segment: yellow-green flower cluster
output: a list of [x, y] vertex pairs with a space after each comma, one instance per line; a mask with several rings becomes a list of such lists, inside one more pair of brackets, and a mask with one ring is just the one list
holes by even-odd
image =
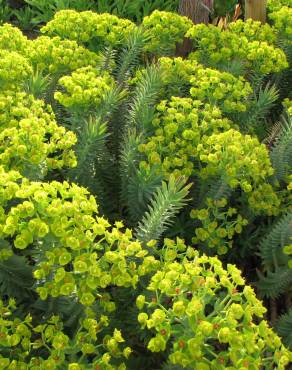
[[[172, 259], [170, 251], [182, 250], [182, 241], [177, 245], [171, 241], [167, 240], [164, 252], [167, 258], [163, 266], [151, 279], [148, 289], [150, 293], [150, 300], [143, 296], [137, 297], [137, 306], [141, 312], [138, 316], [138, 320], [142, 327], [151, 330], [153, 335], [148, 344], [148, 349], [153, 352], [159, 352], [167, 349], [170, 353], [168, 359], [172, 364], [197, 370], [254, 369], [276, 367], [283, 370], [292, 359], [292, 354], [282, 344], [280, 339], [269, 327], [263, 316], [266, 310], [256, 296], [252, 288], [245, 284], [240, 271], [233, 265], [227, 265], [227, 269], [223, 268], [222, 264], [217, 257], [198, 256], [192, 249], [188, 248], [186, 253], [189, 257], [185, 257], [180, 253], [174, 253]], [[181, 256], [180, 262], [176, 259]]]
[[1, 299], [0, 302], [0, 314], [1, 322], [0, 327], [1, 335], [0, 342], [1, 348], [8, 350], [12, 355], [4, 357], [0, 354], [0, 365], [1, 369], [27, 369], [27, 363], [25, 362], [25, 358], [21, 358], [21, 353], [23, 353], [30, 350], [31, 348], [32, 335], [31, 324], [32, 319], [30, 315], [26, 316], [24, 320], [14, 317], [12, 317], [12, 313], [16, 308], [16, 304], [14, 300], [10, 299], [6, 305]]
[[287, 6], [284, 6], [280, 9], [270, 14], [269, 17], [274, 23], [275, 28], [277, 29], [281, 37], [285, 37], [290, 44], [292, 43], [292, 8]]
[[47, 122], [54, 119], [54, 114], [51, 107], [45, 104], [44, 101], [36, 99], [31, 95], [29, 95], [23, 92], [17, 92], [9, 90], [9, 91], [0, 93], [0, 128], [9, 128], [17, 126], [19, 121], [23, 119], [29, 118], [36, 118], [41, 119]]
[[194, 40], [197, 51], [191, 53], [190, 58], [197, 59], [200, 61], [207, 60], [210, 65], [215, 65], [223, 61], [230, 61], [238, 57], [240, 60], [245, 59], [248, 42], [247, 37], [241, 37], [227, 30], [222, 30], [218, 27], [211, 25], [207, 25], [200, 24], [194, 26], [187, 32], [186, 36], [193, 40]]
[[[17, 183], [21, 178], [20, 172], [14, 171], [6, 172], [1, 165], [0, 167], [0, 225], [3, 225], [6, 219], [5, 212], [5, 207], [7, 203], [14, 197], [15, 192], [18, 188]], [[6, 260], [13, 255], [11, 249], [7, 248], [1, 248], [0, 253], [0, 260]]]
[[277, 11], [281, 9], [281, 8], [285, 6], [290, 7], [292, 6], [292, 0], [268, 0], [267, 5], [268, 11], [271, 12]]
[[168, 12], [155, 10], [151, 15], [144, 17], [142, 24], [142, 26], [145, 30], [145, 34], [148, 38], [145, 47], [145, 51], [158, 55], [162, 55], [170, 53], [173, 54], [176, 47], [176, 43], [180, 43], [183, 41], [185, 34], [192, 26], [191, 20], [186, 17], [181, 16], [175, 13]]
[[[77, 295], [81, 304], [85, 306], [92, 306], [96, 299], [103, 297], [98, 293], [110, 285], [115, 285], [119, 287], [135, 287], [140, 277], [156, 269], [158, 262], [144, 250], [139, 242], [132, 239], [131, 230], [121, 231], [123, 224], [118, 221], [112, 229], [108, 221], [97, 215], [97, 206], [93, 196], [90, 196], [86, 189], [73, 184], [54, 182], [50, 183], [30, 182], [24, 179], [20, 184], [12, 180], [17, 175], [13, 172], [10, 176], [11, 180], [5, 185], [0, 200], [5, 207], [1, 210], [0, 238], [13, 240], [14, 247], [20, 250], [37, 245], [41, 246], [44, 255], [42, 261], [35, 265], [34, 277], [39, 281], [37, 291], [42, 299], [46, 299], [50, 295], [54, 297]], [[115, 310], [114, 302], [104, 302], [103, 308], [107, 311]], [[6, 204], [8, 199], [17, 200], [17, 205], [10, 208]]]
[[17, 52], [21, 54], [25, 54], [26, 51], [30, 44], [30, 42], [27, 38], [27, 37], [23, 35], [19, 28], [13, 26], [9, 24], [5, 24], [1, 26], [0, 27], [0, 49], [2, 49], [8, 52], [8, 51], [12, 51]]
[[228, 119], [222, 117], [220, 109], [215, 105], [206, 104], [202, 111], [203, 103], [192, 99], [172, 97], [171, 101], [162, 101], [157, 107], [157, 112], [152, 123], [156, 133], [146, 142], [138, 146], [138, 150], [146, 156], [146, 161], [140, 161], [140, 167], [145, 169], [156, 168], [157, 172], [162, 173], [166, 178], [173, 174], [177, 176], [183, 175], [189, 177], [196, 174], [200, 176], [202, 181], [212, 178], [218, 178], [233, 189], [240, 187], [247, 198], [249, 205], [256, 214], [263, 212], [271, 215], [277, 213], [281, 201], [277, 196], [272, 186], [265, 182], [273, 174], [273, 170], [267, 149], [264, 145], [259, 143], [258, 139], [248, 135], [244, 135], [232, 128]]
[[178, 83], [181, 81], [186, 85], [190, 83], [190, 78], [195, 75], [199, 67], [202, 67], [194, 60], [190, 60], [179, 57], [169, 58], [171, 57], [162, 57], [158, 60], [160, 68], [162, 80], [164, 84], [170, 85], [174, 83], [174, 82]]
[[158, 59], [159, 64], [159, 68], [163, 85], [166, 87], [166, 94], [173, 96], [179, 96], [184, 95], [185, 92], [189, 92], [190, 86], [190, 81], [192, 77], [201, 66], [194, 60], [183, 59], [180, 57], [171, 58], [169, 57], [162, 57]]
[[274, 189], [269, 183], [263, 183], [256, 186], [251, 193], [249, 193], [247, 197], [249, 206], [251, 207], [254, 213], [259, 214], [278, 215], [281, 210], [281, 199], [277, 195]]
[[233, 236], [242, 232], [244, 226], [248, 225], [248, 221], [241, 216], [236, 209], [231, 207], [227, 208], [227, 200], [224, 198], [217, 200], [213, 200], [209, 198], [206, 200], [207, 208], [195, 209], [191, 211], [190, 218], [200, 221], [202, 227], [197, 227], [195, 230], [196, 237], [192, 238], [192, 242], [197, 245], [202, 245], [212, 249], [216, 248], [217, 253], [220, 255], [226, 254], [233, 245]]
[[286, 56], [283, 50], [278, 48], [274, 48], [273, 46], [269, 45], [265, 42], [253, 41], [255, 42], [250, 43], [248, 48], [246, 57], [248, 66], [253, 66], [251, 67], [263, 74], [274, 73], [279, 72], [284, 69], [288, 67], [288, 64]]
[[57, 125], [52, 110], [41, 101], [36, 100], [31, 96], [27, 96], [23, 93], [15, 93], [6, 91], [5, 94], [0, 94], [0, 164], [7, 169], [16, 169], [22, 172], [27, 170], [31, 165], [44, 167], [42, 169], [45, 173], [50, 169], [54, 169], [68, 166], [73, 168], [76, 164], [76, 159], [72, 147], [76, 142], [76, 137], [74, 133], [66, 130], [64, 127]]
[[31, 42], [31, 46], [27, 51], [27, 57], [31, 62], [32, 65], [40, 71], [53, 74], [64, 74], [82, 67], [89, 66], [94, 66], [99, 62], [99, 58], [96, 54], [81, 46], [75, 41], [69, 40], [63, 40], [57, 36], [52, 38], [45, 36], [41, 36]]
[[157, 112], [152, 123], [155, 130], [155, 135], [150, 137], [149, 141], [139, 146], [139, 151], [147, 155], [148, 163], [142, 161], [139, 166], [148, 168], [157, 165], [159, 170], [167, 177], [172, 173], [176, 176], [181, 175], [190, 176], [194, 170], [194, 159], [198, 157], [197, 147], [204, 135], [209, 135], [215, 132], [219, 132], [230, 128], [230, 123], [228, 119], [222, 117], [221, 111], [218, 107], [207, 104], [203, 105], [201, 101], [186, 98], [172, 97], [170, 101], [163, 101], [156, 107]]
[[71, 110], [89, 110], [92, 108], [98, 108], [106, 95], [114, 86], [114, 79], [106, 72], [101, 73], [98, 69], [89, 66], [78, 69], [68, 76], [63, 76], [59, 81], [59, 85], [66, 91], [64, 92], [57, 91], [54, 96], [57, 101], [65, 107]]
[[[102, 315], [98, 321], [90, 316], [83, 319], [80, 324], [79, 329], [75, 337], [71, 339], [63, 332], [63, 325], [59, 317], [53, 316], [44, 322], [34, 326], [32, 315], [27, 315], [23, 320], [14, 313], [18, 308], [14, 300], [10, 299], [6, 305], [1, 299], [0, 304], [0, 317], [1, 321], [0, 328], [1, 332], [0, 343], [3, 352], [10, 353], [7, 355], [0, 355], [0, 365], [1, 369], [21, 370], [34, 370], [45, 369], [56, 370], [60, 368], [65, 368], [71, 370], [85, 370], [89, 358], [94, 369], [119, 370], [125, 370], [125, 365], [119, 361], [120, 365], [111, 365], [111, 358], [117, 359], [128, 358], [131, 353], [131, 349], [124, 346], [124, 340], [120, 331], [115, 329], [112, 335], [105, 335], [101, 344], [98, 337], [102, 331], [104, 327], [108, 326], [108, 318]], [[35, 357], [34, 352], [38, 349], [44, 349], [49, 352], [46, 357]], [[70, 353], [82, 353], [81, 358], [75, 361], [65, 354]]]
[[291, 117], [292, 115], [292, 100], [287, 98], [285, 100], [284, 98], [283, 105], [285, 107]]
[[245, 67], [251, 69], [257, 73], [266, 74], [273, 72], [278, 72], [288, 67], [287, 59], [284, 52], [280, 49], [268, 44], [267, 42], [258, 40], [253, 41], [249, 41], [246, 36], [241, 36], [230, 30], [222, 30], [218, 27], [211, 25], [205, 25], [201, 24], [193, 26], [187, 33], [186, 36], [195, 41], [196, 52], [191, 53], [190, 58], [195, 59], [203, 63], [206, 59], [209, 65], [216, 67], [222, 63], [228, 63], [234, 61], [239, 61], [243, 63]]
[[183, 59], [179, 57], [175, 58], [163, 57], [159, 59], [159, 61], [162, 81], [167, 90], [166, 92], [175, 96], [183, 94], [184, 95], [189, 91], [193, 98], [213, 104], [217, 104], [224, 112], [241, 111], [245, 111], [248, 97], [252, 92], [250, 84], [242, 77], [236, 77], [227, 72], [222, 72], [215, 69], [206, 68], [198, 63], [194, 60]]
[[200, 176], [204, 179], [210, 176], [219, 176], [233, 189], [240, 186], [243, 191], [250, 194], [258, 185], [263, 183], [265, 179], [273, 174], [273, 170], [266, 147], [262, 144], [260, 144], [257, 138], [254, 138], [249, 135], [244, 135], [235, 129], [231, 129], [222, 133], [215, 133], [210, 136], [205, 138], [197, 147], [198, 154], [201, 162], [205, 167], [201, 169]]
[[247, 108], [247, 102], [248, 98], [252, 92], [252, 89], [249, 83], [242, 77], [236, 77], [229, 73], [220, 71], [215, 69], [205, 68], [202, 66], [196, 70], [196, 71], [190, 80], [192, 86], [190, 90], [190, 93], [193, 98], [208, 102], [212, 104], [217, 104], [223, 112], [244, 112]]
[[136, 27], [134, 23], [126, 19], [121, 19], [114, 15], [106, 13], [102, 14], [98, 14], [91, 11], [78, 12], [74, 10], [63, 10], [56, 13], [53, 19], [44, 26], [40, 31], [47, 34], [50, 36], [58, 36], [64, 39], [73, 40], [90, 47], [96, 50], [106, 45], [116, 46], [120, 45], [133, 30]]
[[241, 37], [246, 37], [250, 41], [264, 41], [270, 44], [274, 44], [277, 38], [276, 32], [271, 26], [267, 24], [263, 24], [259, 21], [255, 21], [250, 18], [244, 21], [240, 19], [235, 22], [230, 23], [227, 29]]
[[16, 90], [21, 89], [21, 86], [28, 78], [32, 73], [32, 68], [27, 59], [21, 55], [13, 51], [9, 52], [0, 49], [0, 56], [1, 60], [0, 69], [0, 89], [2, 90], [7, 88]]
[[147, 255], [147, 251], [143, 250], [139, 242], [131, 240], [132, 235], [130, 230], [120, 231], [122, 224], [116, 223], [115, 228], [110, 228], [110, 224], [103, 218], [86, 215], [80, 218], [83, 224], [77, 224], [73, 217], [68, 220], [74, 227], [63, 224], [56, 226], [56, 220], [51, 220], [50, 232], [59, 240], [55, 248], [46, 253], [46, 261], [41, 263], [34, 272], [35, 278], [39, 280], [40, 286], [37, 291], [42, 299], [46, 299], [49, 294], [54, 297], [77, 295], [80, 303], [85, 306], [92, 306], [98, 298], [105, 312], [111, 312], [115, 310], [115, 304], [107, 294], [102, 292], [109, 286], [126, 287], [135, 287], [141, 276], [156, 270], [159, 263], [152, 257]]
[[[8, 199], [17, 198], [20, 204], [6, 211], [5, 222], [2, 223], [0, 231], [2, 237], [7, 235], [14, 236], [14, 244], [17, 249], [24, 249], [36, 239], [45, 237], [50, 230], [55, 234], [59, 235], [58, 230], [62, 229], [61, 218], [59, 223], [55, 217], [65, 215], [66, 206], [77, 217], [77, 210], [80, 210], [80, 217], [84, 214], [90, 214], [97, 211], [97, 207], [93, 197], [88, 198], [86, 190], [75, 185], [70, 187], [67, 183], [60, 183], [56, 182], [50, 183], [33, 182], [31, 183], [24, 178], [21, 183], [17, 182], [13, 183], [11, 182], [3, 189], [5, 196], [1, 203]], [[63, 201], [65, 207], [62, 207], [62, 201], [57, 197], [60, 192], [62, 199], [73, 197], [73, 204]], [[15, 172], [12, 172], [12, 176], [16, 176]], [[7, 176], [11, 176], [10, 171]], [[24, 219], [23, 223], [20, 221]]]

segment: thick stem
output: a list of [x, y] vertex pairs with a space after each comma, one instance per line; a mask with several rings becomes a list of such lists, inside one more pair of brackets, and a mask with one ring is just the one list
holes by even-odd
[[277, 304], [276, 300], [271, 298], [270, 301], [270, 319], [272, 326], [274, 326], [276, 322], [278, 317], [277, 308]]

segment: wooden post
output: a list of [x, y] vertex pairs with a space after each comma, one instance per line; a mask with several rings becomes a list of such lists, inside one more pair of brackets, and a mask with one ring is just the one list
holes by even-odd
[[245, 19], [252, 18], [253, 20], [257, 20], [262, 22], [263, 23], [267, 22], [266, 21], [266, 16], [267, 0], [245, 0]]
[[196, 24], [203, 23], [208, 24], [209, 22], [209, 14], [212, 9], [213, 5], [213, 0], [181, 0], [180, 2], [179, 9], [179, 13], [189, 18]]
[[[202, 23], [209, 24], [209, 18], [210, 12], [213, 8], [213, 0], [180, 0], [179, 9], [180, 14], [187, 17], [193, 21], [193, 23], [198, 24]], [[180, 56], [186, 56], [190, 52], [192, 47], [189, 39], [185, 38], [182, 45], [177, 45], [177, 49], [176, 54]]]

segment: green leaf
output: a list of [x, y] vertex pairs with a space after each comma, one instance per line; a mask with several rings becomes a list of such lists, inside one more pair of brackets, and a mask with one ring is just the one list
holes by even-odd
[[284, 343], [292, 349], [292, 310], [291, 308], [288, 312], [280, 317], [276, 324], [276, 330], [278, 333], [283, 339]]
[[15, 255], [8, 259], [0, 262], [0, 291], [2, 296], [8, 295], [11, 299], [13, 297], [18, 300], [22, 300], [27, 299], [31, 296], [32, 291], [32, 287], [34, 283], [32, 272], [32, 267], [27, 264], [26, 258]]
[[136, 237], [142, 242], [146, 243], [151, 240], [158, 240], [166, 229], [174, 222], [175, 216], [187, 202], [187, 198], [191, 184], [186, 185], [186, 180], [182, 177], [176, 179], [172, 175], [167, 183], [163, 182], [161, 187], [157, 189], [157, 190], [150, 202], [148, 209], [141, 221], [140, 221], [136, 230]]
[[292, 212], [290, 212], [283, 216], [274, 223], [271, 228], [267, 235], [264, 236], [259, 245], [260, 255], [266, 268], [271, 268], [279, 266], [287, 263], [288, 257], [283, 252], [283, 247], [289, 244], [292, 236]]
[[260, 281], [256, 284], [260, 291], [261, 296], [264, 296], [270, 298], [276, 298], [283, 294], [287, 289], [291, 287], [292, 281], [292, 270], [288, 268], [282, 267], [273, 272], [268, 271], [267, 276], [261, 276]]
[[274, 178], [279, 181], [284, 179], [287, 174], [288, 176], [291, 172], [292, 164], [292, 118], [288, 115], [287, 117], [283, 116], [282, 119], [282, 128], [278, 136], [274, 142], [270, 155], [272, 164], [275, 171]]

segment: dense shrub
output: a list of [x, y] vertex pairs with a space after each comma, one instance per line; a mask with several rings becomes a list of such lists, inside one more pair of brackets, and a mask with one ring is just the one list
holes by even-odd
[[[155, 11], [138, 25], [113, 15], [63, 10], [42, 28], [43, 35], [29, 41], [19, 30], [6, 24], [0, 27], [0, 257], [0, 332], [0, 367], [4, 369], [212, 369], [285, 369], [291, 361], [291, 310], [282, 316], [275, 327], [286, 345], [269, 325], [271, 314], [264, 306], [271, 298], [274, 306], [273, 316], [288, 309], [291, 295], [291, 189], [292, 141], [290, 96], [285, 81], [290, 78], [289, 25], [283, 17], [291, 8], [283, 7], [270, 14], [275, 26], [264, 26], [252, 21], [231, 23], [227, 30], [205, 25], [193, 26], [189, 20], [173, 13]], [[184, 59], [175, 56], [176, 44], [182, 41], [186, 35], [194, 41], [192, 53]], [[278, 296], [286, 299], [287, 305], [277, 303]]]

